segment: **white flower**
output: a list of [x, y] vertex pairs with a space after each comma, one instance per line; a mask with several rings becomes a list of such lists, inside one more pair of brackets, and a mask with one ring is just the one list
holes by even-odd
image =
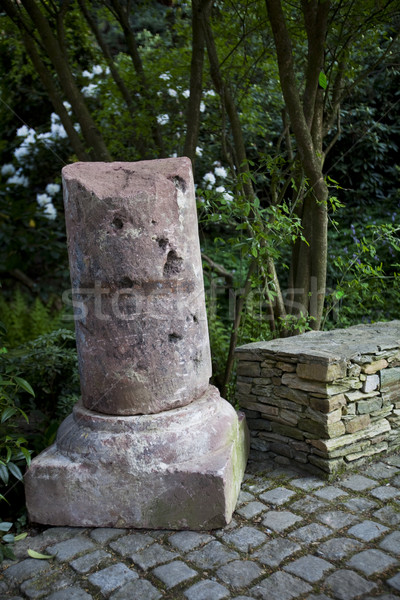
[[63, 101], [63, 104], [65, 108], [68, 113], [69, 115], [71, 111], [71, 104], [67, 101]]
[[39, 205], [39, 206], [43, 207], [47, 205], [52, 203], [52, 199], [48, 194], [44, 193], [42, 194], [37, 194], [36, 199]]
[[227, 202], [231, 202], [232, 201], [234, 197], [230, 194], [229, 193], [225, 193], [224, 192], [223, 197]]
[[1, 175], [6, 176], [10, 175], [14, 175], [15, 171], [15, 169], [13, 165], [11, 164], [3, 164], [1, 168]]
[[50, 203], [45, 206], [44, 213], [47, 218], [51, 220], [54, 220], [57, 216], [57, 211], [53, 204], [51, 203]]
[[210, 172], [208, 173], [206, 173], [203, 178], [204, 181], [207, 182], [211, 184], [215, 184], [216, 180], [214, 173]]
[[216, 92], [213, 90], [208, 90], [204, 92], [204, 94], [207, 98], [207, 96], [211, 97], [215, 97], [216, 96]]
[[223, 178], [226, 178], [227, 176], [227, 172], [225, 168], [220, 166], [221, 167], [216, 167], [214, 170], [216, 176]]
[[108, 66], [104, 69], [104, 73], [107, 75], [111, 74], [110, 73], [110, 69]]
[[166, 81], [170, 79], [170, 75], [168, 73], [164, 73], [160, 75], [159, 78]]
[[177, 97], [177, 95], [178, 95], [176, 90], [171, 88], [168, 89], [168, 94], [172, 97]]
[[171, 158], [177, 158], [177, 154], [175, 151], [171, 156]]
[[92, 73], [95, 75], [99, 75], [102, 74], [103, 70], [101, 66], [99, 65], [94, 65], [92, 69]]
[[46, 193], [52, 196], [56, 195], [60, 190], [61, 188], [59, 184], [55, 183], [51, 183], [46, 186]]
[[196, 155], [201, 157], [203, 154], [203, 149], [201, 147], [197, 146], [195, 151]]
[[30, 130], [29, 129], [26, 125], [23, 125], [23, 126], [17, 129], [17, 131], [16, 135], [20, 137], [24, 137], [28, 136]]
[[47, 139], [51, 138], [52, 134], [51, 132], [43, 132], [45, 133], [38, 134], [37, 138], [40, 140], [49, 140]]
[[91, 83], [81, 89], [82, 94], [87, 97], [92, 97], [96, 95], [98, 85]]
[[184, 98], [189, 98], [190, 96], [190, 91], [191, 90], [187, 89], [183, 91], [182, 94]]
[[31, 150], [27, 145], [23, 145], [15, 149], [14, 154], [15, 158], [20, 161], [22, 159], [28, 155], [30, 154]]
[[221, 193], [225, 192], [225, 187], [221, 186], [219, 186], [216, 188], [216, 192]]
[[205, 112], [206, 106], [203, 100], [202, 102], [201, 100], [200, 105], [200, 112], [203, 112], [201, 113]]
[[67, 134], [62, 124], [53, 123], [51, 126], [51, 133], [53, 137], [58, 138], [66, 138]]
[[81, 132], [81, 127], [79, 123], [74, 123], [73, 128], [74, 126], [75, 131], [79, 133]]
[[157, 117], [157, 121], [160, 125], [164, 125], [168, 123], [169, 121], [169, 116], [168, 114], [164, 114], [162, 115], [158, 115]]
[[82, 76], [86, 78], [91, 79], [93, 78], [94, 74], [88, 71], [89, 70], [85, 70], [82, 72]]
[[53, 112], [52, 114], [51, 112], [51, 123], [53, 124], [61, 122], [58, 114]]
[[16, 174], [7, 180], [7, 184], [20, 185], [24, 187], [28, 187], [29, 183], [29, 179], [27, 177], [20, 175]]

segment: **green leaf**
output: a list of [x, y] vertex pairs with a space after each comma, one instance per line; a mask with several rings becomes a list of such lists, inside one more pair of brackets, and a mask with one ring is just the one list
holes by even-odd
[[11, 522], [0, 522], [0, 531], [6, 532], [10, 530], [13, 525], [13, 523]]
[[26, 391], [33, 396], [35, 396], [35, 393], [30, 384], [24, 379], [18, 376], [15, 376], [15, 380], [19, 385], [21, 387]]
[[8, 543], [13, 543], [15, 539], [14, 535], [12, 534], [7, 534], [3, 536], [2, 541]]
[[9, 419], [11, 417], [17, 413], [17, 412], [16, 408], [12, 407], [8, 407], [2, 412], [1, 419], [1, 423], [3, 423]]
[[326, 89], [327, 87], [327, 79], [325, 74], [321, 71], [319, 75], [319, 84], [321, 88]]
[[25, 532], [20, 534], [14, 537], [15, 541], [19, 541], [24, 539], [29, 535], [27, 534], [29, 533]]
[[27, 551], [29, 556], [35, 559], [46, 560], [54, 558], [52, 555], [45, 555], [37, 552], [31, 549], [27, 549], [29, 550]]
[[8, 469], [14, 477], [21, 481], [23, 480], [23, 476], [21, 471], [18, 466], [14, 463], [13, 462], [9, 462], [7, 466], [9, 468]]

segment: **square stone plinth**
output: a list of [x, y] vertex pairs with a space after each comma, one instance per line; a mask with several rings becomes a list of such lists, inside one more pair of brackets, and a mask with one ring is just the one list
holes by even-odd
[[185, 407], [157, 414], [126, 417], [101, 415], [77, 405], [73, 413], [60, 426], [55, 444], [35, 458], [25, 476], [26, 497], [29, 516], [32, 522], [61, 526], [120, 527], [183, 529], [210, 529], [222, 527], [230, 521], [237, 499], [248, 455], [248, 436], [244, 417], [237, 414], [231, 405], [220, 397], [218, 391], [211, 386], [202, 398]]

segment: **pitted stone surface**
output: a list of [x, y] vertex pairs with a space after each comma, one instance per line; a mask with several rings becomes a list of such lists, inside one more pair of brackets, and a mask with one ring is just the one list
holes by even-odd
[[260, 545], [267, 540], [267, 536], [262, 532], [254, 527], [249, 527], [245, 526], [223, 535], [222, 539], [228, 543], [234, 545], [236, 549], [242, 552], [247, 553]]
[[392, 486], [380, 486], [370, 491], [374, 497], [382, 501], [386, 501], [394, 499], [400, 497], [400, 490]]
[[340, 483], [343, 486], [353, 491], [364, 491], [373, 487], [376, 486], [377, 482], [369, 478], [360, 475], [354, 474], [356, 475], [351, 475], [343, 479]]
[[340, 600], [351, 600], [354, 598], [372, 591], [377, 587], [375, 583], [368, 581], [352, 571], [342, 569], [337, 571], [331, 575], [325, 580], [325, 584], [332, 593], [334, 597]]
[[259, 496], [263, 501], [276, 506], [280, 506], [286, 503], [291, 497], [295, 495], [293, 491], [283, 487], [278, 487], [274, 489], [263, 493]]
[[262, 503], [257, 501], [253, 501], [241, 507], [237, 510], [238, 514], [242, 516], [247, 519], [250, 519], [258, 515], [267, 509], [266, 505]]
[[264, 600], [290, 600], [308, 592], [312, 589], [310, 585], [299, 579], [287, 573], [281, 572], [276, 572], [249, 590], [255, 597]]
[[379, 550], [374, 549], [370, 549], [355, 555], [346, 563], [348, 567], [357, 569], [367, 576], [383, 572], [398, 564], [397, 560]]
[[184, 563], [181, 561], [175, 561], [159, 567], [153, 570], [153, 574], [165, 584], [167, 588], [172, 588], [198, 575], [198, 573], [194, 570], [190, 568]]
[[289, 511], [281, 510], [283, 511], [270, 511], [264, 516], [263, 523], [264, 526], [278, 533], [280, 533], [291, 527], [296, 523], [302, 521], [302, 517], [294, 514]]
[[311, 555], [307, 555], [290, 563], [284, 567], [284, 570], [305, 580], [310, 583], [315, 583], [323, 578], [326, 572], [332, 569], [333, 565], [325, 560]]
[[255, 562], [235, 560], [235, 561], [229, 563], [218, 569], [217, 576], [228, 585], [236, 589], [244, 588], [248, 586], [256, 579], [260, 577], [264, 570], [258, 566]]
[[[131, 600], [215, 600], [219, 598], [233, 600], [360, 600], [398, 600], [400, 596], [400, 577], [397, 573], [400, 561], [399, 502], [395, 499], [389, 504], [374, 497], [373, 492], [377, 487], [386, 487], [388, 477], [379, 477], [380, 467], [374, 470], [373, 484], [360, 491], [342, 486], [341, 477], [308, 490], [310, 475], [305, 473], [303, 486], [301, 473], [282, 467], [278, 470], [266, 467], [265, 472], [260, 470], [259, 463], [251, 462], [242, 488], [253, 496], [249, 503], [259, 503], [264, 509], [247, 519], [237, 511], [231, 523], [223, 528], [202, 532], [162, 530], [158, 531], [102, 528], [94, 529], [50, 528], [42, 532], [35, 530], [21, 543], [17, 542], [18, 554], [16, 561], [7, 561], [0, 565], [0, 600]], [[281, 507], [273, 508], [259, 499], [262, 494], [281, 488], [298, 491], [300, 498], [293, 497]], [[49, 547], [59, 549], [52, 559], [40, 561], [28, 557], [27, 551], [29, 547], [45, 553]], [[346, 495], [329, 500], [332, 487], [345, 491]], [[400, 478], [390, 477], [390, 487], [400, 490]], [[380, 458], [379, 465], [390, 465], [396, 457]], [[361, 467], [356, 477], [366, 478], [366, 470]], [[347, 518], [359, 519], [358, 523], [348, 524]], [[324, 499], [316, 495], [327, 489]], [[124, 573], [131, 578], [125, 582]]]
[[361, 523], [350, 528], [347, 533], [356, 537], [364, 541], [368, 542], [380, 536], [384, 533], [388, 531], [388, 528], [379, 523], [374, 521], [366, 520]]
[[347, 492], [335, 486], [327, 486], [314, 492], [316, 496], [325, 500], [331, 501], [336, 499], [340, 497], [348, 496]]
[[103, 594], [107, 595], [131, 580], [138, 578], [138, 574], [130, 569], [122, 563], [118, 563], [97, 572], [89, 576], [88, 579], [93, 585], [101, 590]]

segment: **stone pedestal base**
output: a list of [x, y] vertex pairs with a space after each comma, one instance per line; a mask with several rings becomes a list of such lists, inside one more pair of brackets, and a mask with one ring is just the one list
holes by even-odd
[[88, 410], [78, 405], [60, 427], [55, 444], [35, 458], [25, 476], [26, 499], [29, 516], [32, 522], [61, 526], [118, 527], [182, 529], [211, 529], [224, 526], [230, 521], [237, 499], [248, 455], [248, 435], [244, 417], [237, 413], [229, 403], [221, 399], [217, 390], [211, 386], [200, 399], [187, 406], [153, 415], [133, 416], [108, 416]]

